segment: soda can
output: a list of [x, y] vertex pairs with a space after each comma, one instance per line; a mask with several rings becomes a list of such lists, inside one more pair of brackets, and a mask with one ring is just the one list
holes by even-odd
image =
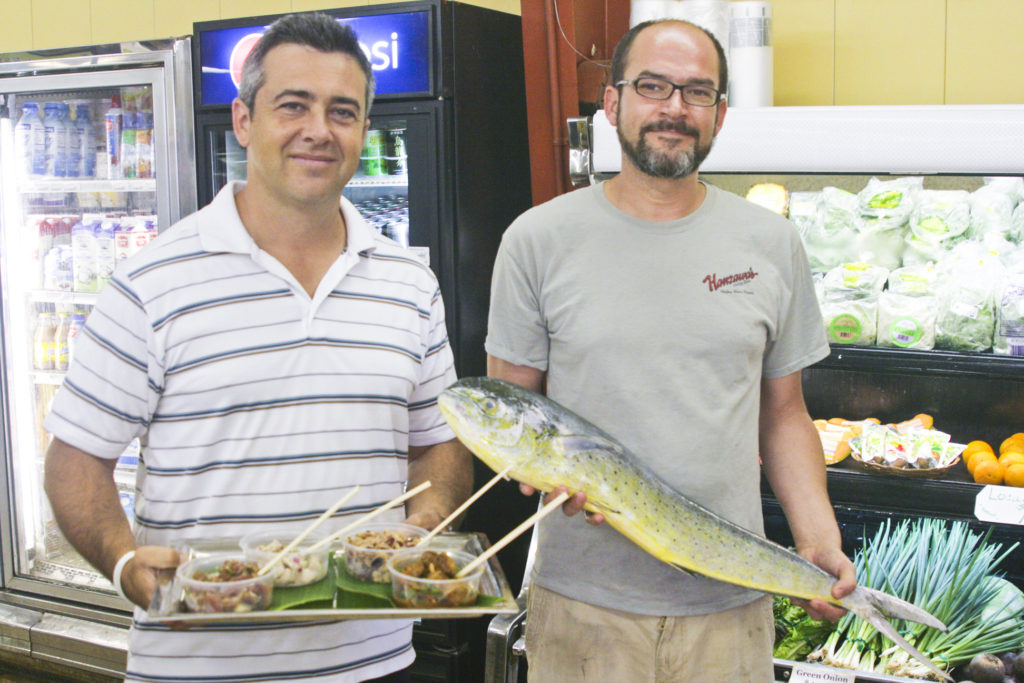
[[389, 175], [407, 175], [406, 129], [404, 126], [399, 127], [397, 126], [387, 130], [387, 170]]
[[361, 158], [363, 167], [363, 171], [366, 176], [381, 176], [386, 174], [384, 155], [386, 147], [383, 130], [378, 129], [370, 129], [367, 134], [366, 140]]

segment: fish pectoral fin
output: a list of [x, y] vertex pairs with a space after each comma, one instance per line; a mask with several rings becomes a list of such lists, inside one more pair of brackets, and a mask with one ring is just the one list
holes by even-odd
[[694, 578], [702, 576], [702, 575], [687, 568], [681, 565], [674, 563], [669, 563], [672, 567]]
[[902, 619], [911, 621], [935, 628], [941, 631], [947, 631], [946, 625], [924, 609], [882, 591], [861, 586], [856, 589], [863, 591], [870, 604], [880, 612], [888, 617]]
[[623, 453], [622, 445], [595, 435], [582, 435], [568, 434], [555, 437], [553, 440], [558, 442], [560, 448], [565, 452], [606, 451], [611, 451], [617, 453]]

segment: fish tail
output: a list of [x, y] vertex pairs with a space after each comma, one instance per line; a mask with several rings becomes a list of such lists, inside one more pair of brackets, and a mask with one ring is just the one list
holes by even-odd
[[860, 585], [849, 597], [862, 597], [864, 600], [851, 600], [854, 604], [849, 606], [851, 611], [899, 646], [931, 671], [938, 675], [941, 680], [954, 681], [952, 677], [940, 668], [936, 664], [907, 641], [883, 615], [883, 611], [897, 618], [902, 618], [946, 630], [944, 625], [927, 612], [898, 598]]

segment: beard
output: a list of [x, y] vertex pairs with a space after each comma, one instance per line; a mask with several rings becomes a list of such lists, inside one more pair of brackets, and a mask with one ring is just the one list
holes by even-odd
[[[683, 121], [661, 120], [641, 126], [635, 145], [624, 137], [621, 125], [617, 126], [617, 133], [622, 149], [628, 158], [638, 170], [653, 177], [676, 179], [688, 176], [696, 171], [708, 155], [711, 149], [713, 138], [703, 144], [699, 131]], [[668, 130], [691, 136], [695, 141], [693, 150], [670, 150], [666, 152], [660, 152], [647, 145], [646, 133]]]

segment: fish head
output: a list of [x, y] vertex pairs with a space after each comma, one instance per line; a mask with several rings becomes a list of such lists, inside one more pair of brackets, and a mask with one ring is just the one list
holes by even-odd
[[461, 442], [496, 472], [531, 459], [539, 446], [539, 438], [544, 427], [542, 414], [537, 410], [534, 398], [540, 396], [516, 384], [495, 378], [483, 377], [471, 377], [460, 380], [443, 391], [438, 398], [439, 407], [444, 418]]

